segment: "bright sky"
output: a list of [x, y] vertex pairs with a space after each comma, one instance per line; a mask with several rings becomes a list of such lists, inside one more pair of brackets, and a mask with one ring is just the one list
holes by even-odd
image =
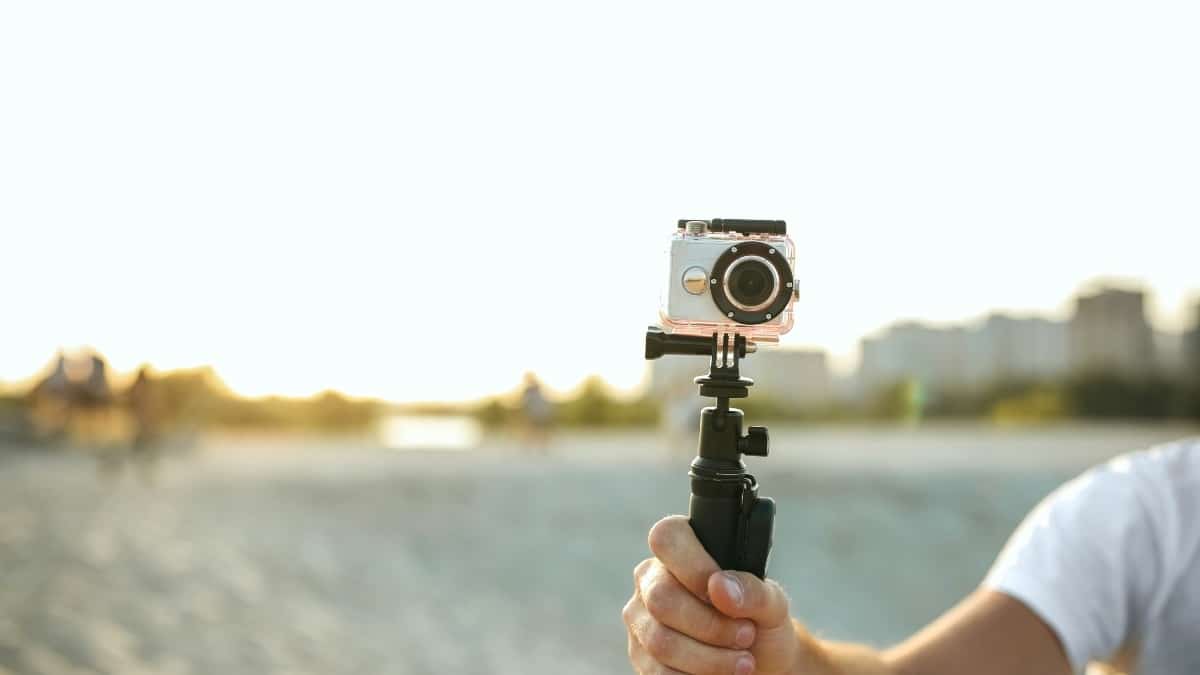
[[860, 337], [902, 316], [950, 322], [995, 308], [1060, 312], [1080, 284], [1101, 275], [1141, 280], [1155, 290], [1155, 319], [1178, 329], [1186, 302], [1200, 289], [1200, 7], [1192, 3], [905, 2], [767, 3], [633, 2], [213, 2], [6, 2], [0, 10], [0, 381], [27, 377], [60, 346], [95, 345], [122, 371], [147, 361], [164, 368], [211, 363], [239, 392], [306, 394], [326, 387], [402, 400], [463, 398], [509, 389], [530, 368], [561, 389], [596, 371], [625, 388], [643, 376], [642, 331], [655, 317], [667, 238], [679, 217], [785, 218], [798, 244], [802, 298], [790, 343], [826, 347], [847, 367]]

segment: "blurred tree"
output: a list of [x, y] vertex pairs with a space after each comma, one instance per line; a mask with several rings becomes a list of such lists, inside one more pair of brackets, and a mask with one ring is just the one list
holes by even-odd
[[511, 407], [504, 404], [500, 397], [491, 397], [473, 406], [472, 415], [483, 425], [490, 428], [497, 428], [513, 424], [516, 411]]
[[990, 417], [993, 421], [1000, 423], [1024, 423], [1054, 421], [1061, 419], [1067, 415], [1069, 409], [1067, 400], [1060, 388], [1049, 386], [1035, 386], [1017, 395], [1011, 395], [999, 399], [991, 406]]
[[1084, 418], [1135, 418], [1158, 419], [1167, 417], [1181, 408], [1182, 388], [1173, 382], [1157, 377], [1134, 379], [1110, 373], [1092, 373], [1071, 379], [1067, 384], [1067, 392], [1072, 412]]
[[898, 381], [880, 391], [875, 398], [871, 407], [872, 416], [883, 419], [900, 420], [915, 422], [920, 420], [925, 406], [925, 397], [923, 389], [919, 381], [912, 378]]
[[560, 404], [556, 418], [565, 424], [580, 426], [600, 426], [612, 423], [617, 416], [615, 411], [617, 407], [609, 391], [607, 384], [598, 375], [591, 375], [579, 387], [576, 394], [566, 401]]

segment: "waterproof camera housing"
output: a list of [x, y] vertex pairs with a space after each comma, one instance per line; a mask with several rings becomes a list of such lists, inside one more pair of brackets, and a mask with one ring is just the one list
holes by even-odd
[[709, 336], [715, 333], [736, 334], [757, 342], [775, 342], [793, 327], [793, 306], [798, 293], [794, 276], [795, 246], [786, 233], [786, 223], [781, 220], [712, 219], [708, 220], [680, 220], [669, 249], [669, 274], [660, 313], [663, 328], [670, 333]]

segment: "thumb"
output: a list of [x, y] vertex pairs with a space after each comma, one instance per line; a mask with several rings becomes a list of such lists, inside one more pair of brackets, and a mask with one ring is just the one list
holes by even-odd
[[761, 580], [753, 575], [745, 572], [722, 571], [712, 574], [708, 580], [708, 592], [710, 600], [714, 607], [727, 616], [734, 618], [746, 618], [752, 620], [762, 629], [769, 629], [789, 623], [789, 601], [781, 586], [773, 580]]

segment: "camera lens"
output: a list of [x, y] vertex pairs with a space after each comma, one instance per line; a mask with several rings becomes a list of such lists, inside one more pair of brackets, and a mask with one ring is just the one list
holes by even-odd
[[752, 305], [762, 302], [766, 297], [770, 290], [768, 274], [760, 265], [742, 265], [733, 277], [732, 281], [734, 294], [743, 304]]
[[757, 311], [766, 307], [774, 300], [779, 288], [778, 271], [760, 256], [747, 256], [735, 260], [726, 271], [726, 289], [731, 303], [743, 311]]

